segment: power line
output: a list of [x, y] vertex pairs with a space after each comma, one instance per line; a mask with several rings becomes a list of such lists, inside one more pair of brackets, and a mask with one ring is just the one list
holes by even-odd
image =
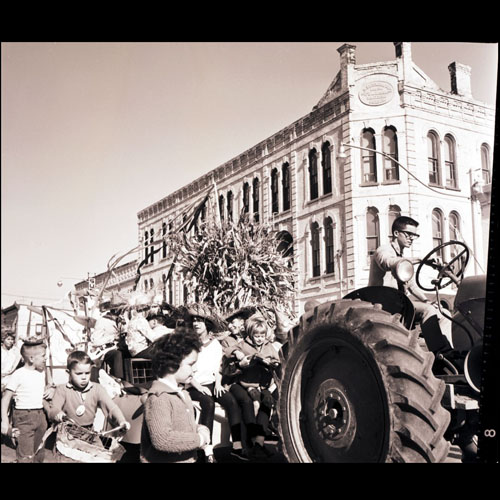
[[23, 294], [13, 294], [1, 292], [1, 295], [4, 296], [20, 297], [27, 298], [31, 298], [45, 300], [59, 300], [62, 298], [60, 297], [56, 297], [58, 298], [50, 297], [52, 298], [47, 297], [31, 296]]

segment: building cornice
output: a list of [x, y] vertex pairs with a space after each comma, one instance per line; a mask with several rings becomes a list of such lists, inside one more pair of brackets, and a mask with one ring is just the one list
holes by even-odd
[[168, 209], [177, 206], [194, 195], [203, 192], [212, 184], [212, 180], [219, 182], [236, 174], [253, 169], [258, 163], [264, 161], [281, 150], [297, 142], [317, 127], [335, 119], [338, 119], [349, 111], [349, 94], [347, 90], [341, 95], [317, 108], [301, 118], [223, 164], [213, 169], [206, 174], [142, 210], [137, 215], [140, 223], [148, 220]]
[[[118, 284], [122, 284], [127, 281], [135, 277], [137, 272], [138, 262], [136, 261], [132, 261], [121, 265], [112, 270], [112, 275], [107, 284], [108, 287]], [[106, 271], [91, 277], [95, 279], [95, 283], [97, 287], [104, 282], [108, 274], [108, 271]], [[85, 280], [73, 285], [77, 291], [82, 290], [87, 290], [89, 281]]]
[[463, 121], [470, 122], [477, 124], [483, 120], [485, 126], [491, 126], [495, 121], [495, 108], [485, 103], [468, 99], [445, 92], [404, 84], [400, 90], [403, 97], [402, 106], [436, 113], [451, 118], [457, 118]]

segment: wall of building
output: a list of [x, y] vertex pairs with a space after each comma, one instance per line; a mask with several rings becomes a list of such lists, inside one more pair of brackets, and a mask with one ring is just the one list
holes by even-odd
[[[487, 143], [493, 152], [494, 109], [472, 99], [466, 66], [456, 65], [450, 68], [451, 92], [442, 91], [411, 59], [411, 43], [396, 43], [396, 57], [394, 61], [355, 65], [355, 47], [346, 44], [339, 48], [341, 68], [330, 86], [309, 114], [203, 176], [138, 213], [138, 238], [143, 245], [145, 231], [153, 229], [158, 249], [162, 222], [170, 223], [200, 200], [215, 181], [218, 194], [227, 199], [227, 192], [231, 190], [234, 196], [234, 215], [243, 208], [243, 184], [257, 177], [260, 182], [260, 213], [263, 221], [272, 223], [277, 231], [286, 231], [292, 235], [294, 244], [294, 269], [297, 275], [297, 299], [294, 312], [301, 314], [306, 301], [312, 298], [322, 301], [341, 297], [349, 291], [367, 285], [369, 263], [366, 242], [366, 207], [375, 207], [379, 210], [380, 242], [386, 243], [390, 234], [388, 205], [399, 205], [402, 214], [418, 219], [421, 238], [415, 242], [412, 254], [422, 256], [432, 248], [432, 210], [438, 208], [444, 215], [443, 241], [449, 240], [448, 217], [452, 210], [460, 215], [462, 237], [475, 253], [467, 274], [476, 274], [486, 270], [487, 235], [485, 229], [489, 215], [488, 187], [481, 187], [481, 195], [471, 197], [471, 185], [481, 181], [481, 144]], [[399, 182], [382, 182], [381, 157], [377, 155], [379, 182], [375, 185], [362, 185], [361, 150], [345, 147], [345, 159], [338, 158], [342, 143], [359, 147], [362, 129], [373, 128], [378, 151], [384, 128], [393, 126], [398, 136], [398, 159], [421, 183], [403, 169], [399, 170]], [[442, 170], [444, 166], [444, 138], [448, 133], [455, 141], [458, 188], [429, 187], [427, 135], [431, 129], [438, 135]], [[314, 147], [320, 154], [323, 144], [328, 141], [330, 145], [333, 185], [332, 193], [323, 196], [322, 178], [319, 174], [319, 197], [311, 202], [309, 194], [309, 153]], [[275, 167], [279, 170], [287, 162], [290, 169], [291, 207], [283, 213], [281, 202], [278, 214], [271, 214], [271, 172]], [[162, 277], [168, 273], [173, 256], [162, 258], [160, 252], [152, 263], [141, 268], [144, 279], [153, 280], [154, 286], [162, 286]], [[327, 216], [334, 222], [335, 271], [326, 275], [323, 225]], [[311, 225], [316, 222], [320, 228], [320, 276], [312, 277]], [[182, 283], [175, 276], [174, 303], [182, 303]], [[218, 206], [214, 195], [211, 199], [212, 208]]]

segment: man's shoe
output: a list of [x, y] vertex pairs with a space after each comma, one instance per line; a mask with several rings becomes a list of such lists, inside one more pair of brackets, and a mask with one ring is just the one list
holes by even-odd
[[242, 449], [235, 449], [233, 448], [230, 453], [230, 455], [235, 457], [243, 461], [248, 461], [249, 459], [248, 455], [245, 449], [241, 448]]

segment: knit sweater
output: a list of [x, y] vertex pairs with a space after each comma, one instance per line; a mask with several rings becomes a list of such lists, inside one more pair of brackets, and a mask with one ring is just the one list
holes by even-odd
[[200, 446], [200, 438], [197, 431], [198, 426], [195, 420], [194, 411], [191, 398], [187, 392], [183, 390], [181, 395], [159, 380], [155, 380], [148, 393], [148, 397], [144, 405], [145, 409], [141, 435], [140, 460], [144, 463], [168, 463], [195, 462], [197, 456], [196, 451]]
[[[272, 343], [266, 340], [263, 344], [259, 346], [255, 345], [250, 337], [247, 337], [244, 341], [240, 341], [237, 345], [238, 349], [246, 356], [256, 356], [266, 360], [269, 362], [279, 362], [279, 355]], [[272, 381], [272, 372], [270, 368], [262, 364], [253, 362], [248, 367], [242, 368], [240, 363], [242, 373], [238, 378], [240, 382], [257, 383], [263, 387], [268, 387]]]
[[270, 361], [275, 361], [279, 362], [279, 353], [270, 341], [266, 340], [261, 346], [256, 346], [250, 337], [247, 337], [246, 339], [237, 343], [233, 348], [233, 352], [238, 349], [242, 351], [245, 356], [252, 355], [257, 355], [261, 357]]

